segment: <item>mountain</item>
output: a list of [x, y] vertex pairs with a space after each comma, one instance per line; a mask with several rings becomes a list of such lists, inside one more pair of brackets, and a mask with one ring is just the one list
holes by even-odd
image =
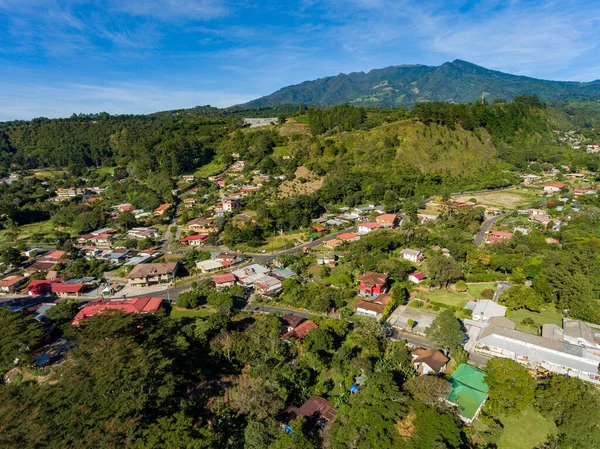
[[272, 94], [249, 102], [240, 106], [248, 108], [254, 108], [285, 104], [300, 104], [316, 106], [327, 106], [347, 103], [356, 105], [389, 107], [396, 106], [408, 106], [425, 101], [439, 101], [461, 103], [474, 101], [480, 98], [484, 92], [488, 99], [501, 98], [511, 100], [516, 96], [526, 94], [536, 94], [544, 100], [600, 100], [600, 80], [589, 82], [572, 82], [543, 80], [522, 76], [518, 76], [492, 70], [461, 60], [457, 60], [437, 66], [411, 65], [393, 66], [381, 69], [374, 69], [367, 73], [362, 72], [346, 74], [323, 78], [283, 88]]

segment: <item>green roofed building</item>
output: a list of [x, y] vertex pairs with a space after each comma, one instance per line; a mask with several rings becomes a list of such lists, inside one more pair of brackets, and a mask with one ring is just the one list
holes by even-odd
[[485, 382], [486, 373], [474, 367], [467, 364], [461, 364], [449, 379], [452, 389], [449, 394], [447, 400], [451, 405], [455, 406], [461, 419], [467, 423], [471, 423], [477, 418], [478, 414], [488, 395], [489, 388]]

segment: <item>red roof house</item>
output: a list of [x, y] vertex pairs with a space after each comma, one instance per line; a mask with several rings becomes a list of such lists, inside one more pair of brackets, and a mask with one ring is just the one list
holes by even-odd
[[202, 234], [200, 235], [195, 235], [186, 237], [180, 241], [181, 244], [191, 246], [198, 246], [204, 243], [208, 240], [209, 236], [206, 234]]
[[353, 233], [344, 233], [338, 236], [337, 235], [337, 239], [349, 242], [354, 242], [360, 240], [360, 236], [357, 235]]
[[163, 298], [151, 298], [146, 297], [142, 298], [136, 298], [128, 300], [106, 301], [107, 302], [101, 300], [89, 304], [80, 310], [72, 321], [72, 324], [77, 325], [83, 320], [89, 319], [95, 315], [99, 314], [107, 310], [118, 310], [127, 313], [148, 313], [153, 312], [159, 309], [163, 302]]
[[359, 286], [360, 294], [364, 296], [377, 296], [382, 294], [386, 292], [387, 287], [388, 275], [372, 272], [365, 272], [360, 278], [359, 282]]
[[82, 293], [84, 288], [84, 284], [75, 284], [59, 283], [53, 282], [50, 286], [51, 292], [60, 296], [80, 296]]
[[29, 296], [40, 296], [48, 294], [51, 290], [51, 281], [44, 279], [42, 280], [33, 280], [27, 285], [26, 290]]
[[319, 225], [312, 225], [311, 227], [317, 232], [326, 232], [327, 230], [328, 229], [324, 227]]
[[217, 288], [222, 287], [229, 287], [234, 285], [236, 281], [236, 276], [230, 273], [225, 273], [227, 274], [216, 275], [212, 277], [213, 281], [214, 281]]
[[380, 224], [385, 227], [395, 227], [398, 221], [398, 217], [394, 214], [383, 214], [376, 217], [376, 222]]
[[59, 260], [67, 253], [64, 251], [55, 251], [45, 256], [45, 259], [52, 259]]
[[354, 305], [355, 311], [358, 315], [364, 315], [369, 316], [380, 317], [383, 313], [391, 298], [390, 294], [382, 294], [371, 300], [366, 300], [360, 299], [356, 301]]
[[408, 280], [416, 284], [419, 284], [421, 281], [425, 279], [425, 275], [423, 272], [419, 271], [413, 273], [408, 276]]
[[307, 336], [310, 331], [319, 327], [318, 325], [311, 321], [307, 320], [300, 324], [292, 330], [284, 334], [284, 338], [288, 339], [289, 338], [294, 337], [298, 339], [303, 339]]

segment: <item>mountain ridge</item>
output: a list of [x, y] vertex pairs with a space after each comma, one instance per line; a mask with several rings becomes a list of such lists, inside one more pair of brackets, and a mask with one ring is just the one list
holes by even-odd
[[537, 94], [541, 99], [549, 101], [560, 100], [600, 100], [600, 80], [586, 82], [545, 80], [493, 70], [459, 59], [436, 66], [431, 66], [420, 64], [406, 64], [372, 69], [367, 72], [351, 72], [320, 78], [281, 88], [273, 93], [238, 106], [246, 108], [255, 108], [285, 104], [302, 104], [310, 106], [329, 106], [346, 103], [361, 106], [389, 107], [398, 106], [410, 106], [422, 101], [440, 101], [460, 103], [471, 102], [481, 98], [483, 92], [488, 99], [501, 98], [512, 100], [515, 96], [527, 94]]

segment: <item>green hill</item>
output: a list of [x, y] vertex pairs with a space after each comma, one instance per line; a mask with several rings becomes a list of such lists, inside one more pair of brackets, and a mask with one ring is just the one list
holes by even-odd
[[356, 105], [386, 107], [411, 105], [425, 101], [441, 101], [457, 103], [472, 102], [480, 98], [484, 92], [487, 98], [504, 98], [511, 101], [515, 96], [526, 94], [536, 94], [544, 100], [600, 100], [600, 80], [587, 83], [542, 80], [523, 76], [518, 76], [488, 69], [460, 60], [445, 63], [438, 67], [421, 65], [404, 65], [372, 70], [368, 73], [360, 72], [327, 77], [283, 88], [272, 94], [252, 101], [242, 106], [252, 108], [288, 104], [300, 104], [318, 106], [325, 106], [348, 103]]

